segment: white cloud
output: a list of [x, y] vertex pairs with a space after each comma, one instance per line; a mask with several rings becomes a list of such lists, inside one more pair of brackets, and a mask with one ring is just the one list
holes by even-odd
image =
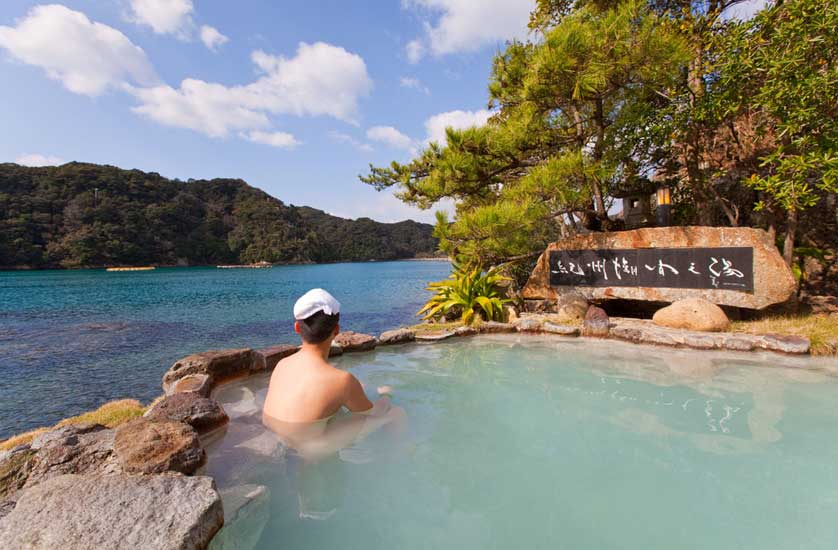
[[167, 85], [131, 90], [141, 104], [133, 108], [135, 112], [162, 124], [192, 129], [213, 137], [224, 137], [232, 131], [263, 130], [271, 125], [268, 114], [325, 115], [351, 123], [357, 123], [358, 99], [369, 94], [373, 86], [362, 58], [343, 49], [326, 43], [319, 42], [314, 44], [301, 43], [294, 57], [273, 56], [261, 51], [252, 52], [252, 60], [265, 75], [250, 84], [230, 87], [195, 79], [185, 79], [177, 90]]
[[195, 79], [185, 79], [177, 90], [166, 84], [149, 88], [132, 89], [132, 94], [140, 101], [140, 105], [132, 108], [133, 112], [165, 125], [195, 130], [211, 137], [226, 137], [231, 131], [261, 129], [270, 127], [270, 121], [265, 112], [249, 105], [245, 94], [241, 88], [232, 88]]
[[214, 27], [207, 25], [203, 25], [200, 30], [200, 37], [205, 46], [212, 51], [217, 51], [218, 48], [229, 41], [229, 38], [221, 33]]
[[415, 63], [420, 59], [427, 48], [436, 56], [453, 53], [475, 51], [486, 45], [515, 38], [522, 39], [527, 36], [529, 15], [536, 5], [532, 0], [420, 0], [403, 0], [405, 6], [431, 12], [437, 15], [436, 21], [425, 23], [425, 36], [407, 44], [407, 55], [410, 62]]
[[359, 99], [368, 95], [374, 86], [368, 74], [364, 60], [358, 55], [349, 52], [343, 48], [322, 42], [312, 44], [300, 43], [296, 55], [292, 58], [269, 55], [261, 51], [253, 52], [252, 59], [267, 75], [245, 88], [253, 103], [272, 112], [300, 115], [327, 115], [357, 125], [358, 105]]
[[753, 18], [756, 13], [764, 8], [769, 4], [768, 0], [745, 0], [745, 1], [735, 4], [726, 9], [722, 15], [726, 19], [737, 19], [741, 21], [745, 21]]
[[375, 126], [367, 130], [366, 134], [368, 139], [383, 143], [389, 146], [397, 149], [410, 150], [414, 149], [415, 145], [412, 139], [395, 128], [391, 126]]
[[418, 63], [424, 55], [425, 51], [425, 48], [421, 40], [417, 39], [411, 41], [406, 45], [405, 49], [408, 60], [412, 64]]
[[33, 167], [48, 166], [52, 166], [64, 164], [66, 161], [60, 157], [47, 155], [35, 154], [24, 154], [17, 158], [14, 162], [20, 165]]
[[292, 134], [284, 132], [269, 132], [254, 130], [243, 134], [240, 136], [249, 141], [279, 148], [293, 148], [301, 144]]
[[0, 26], [0, 48], [6, 49], [12, 57], [24, 63], [42, 68], [50, 79], [59, 81], [69, 90], [78, 94], [93, 96], [100, 95], [109, 88], [118, 88], [131, 82], [142, 85], [152, 85], [157, 79], [154, 71], [143, 50], [134, 44], [121, 32], [104, 24], [90, 21], [83, 13], [71, 10], [65, 6], [53, 4], [33, 7], [14, 27]]
[[443, 210], [449, 213], [449, 217], [453, 219], [454, 215], [454, 202], [447, 199], [440, 201], [434, 205], [433, 209], [423, 210], [399, 200], [389, 191], [377, 192], [370, 188], [359, 191], [354, 200], [342, 201], [339, 207], [327, 210], [333, 215], [346, 218], [355, 219], [359, 217], [367, 217], [385, 223], [392, 223], [410, 219], [424, 223], [435, 224], [435, 210]]
[[471, 127], [478, 127], [484, 125], [493, 114], [488, 110], [482, 109], [483, 110], [471, 111], [456, 110], [437, 114], [429, 118], [425, 122], [425, 126], [427, 133], [426, 143], [436, 142], [442, 145], [446, 145], [446, 128], [451, 127], [455, 129], [463, 129]]
[[194, 27], [192, 16], [194, 9], [192, 0], [130, 0], [131, 13], [128, 17], [130, 21], [151, 27], [156, 34], [173, 34], [185, 39], [190, 35]]
[[390, 147], [407, 151], [414, 156], [419, 152], [419, 147], [428, 145], [433, 141], [443, 146], [447, 144], [446, 136], [446, 128], [450, 127], [456, 130], [483, 126], [492, 115], [491, 111], [483, 109], [482, 110], [470, 111], [457, 110], [440, 113], [429, 117], [424, 124], [427, 134], [424, 141], [413, 139], [393, 126], [375, 126], [368, 129], [366, 133], [368, 139], [386, 144]]
[[430, 89], [421, 82], [418, 78], [414, 77], [401, 77], [400, 82], [400, 86], [407, 88], [415, 89], [425, 94], [430, 94]]
[[373, 152], [374, 148], [370, 144], [362, 142], [347, 134], [333, 130], [327, 135], [334, 141], [348, 144], [363, 152]]

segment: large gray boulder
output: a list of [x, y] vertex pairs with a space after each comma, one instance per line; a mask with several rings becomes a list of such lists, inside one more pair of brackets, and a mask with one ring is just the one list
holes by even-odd
[[657, 325], [672, 328], [709, 332], [718, 332], [727, 330], [730, 324], [728, 317], [719, 306], [701, 298], [692, 298], [677, 301], [655, 312], [653, 322]]
[[191, 474], [204, 464], [206, 456], [200, 444], [197, 432], [190, 426], [182, 422], [170, 421], [153, 422], [145, 418], [138, 418], [117, 427], [114, 448], [120, 465], [126, 473], [161, 473], [170, 471]]
[[79, 550], [100, 549], [187, 550], [204, 549], [223, 524], [222, 504], [213, 480], [207, 477], [187, 477], [174, 474], [131, 477], [120, 475], [77, 475], [69, 474], [53, 478], [24, 491], [12, 511], [0, 521], [0, 549], [45, 549]]
[[205, 433], [226, 424], [229, 419], [223, 408], [213, 399], [203, 397], [193, 391], [184, 393], [178, 393], [164, 398], [155, 404], [143, 417], [153, 421], [160, 421], [169, 420], [187, 423], [200, 433]]
[[122, 471], [113, 452], [114, 438], [114, 431], [97, 424], [71, 425], [40, 434], [29, 444], [20, 446], [0, 456], [0, 518], [13, 509], [19, 493], [22, 489], [31, 487], [51, 478], [68, 473], [97, 474], [114, 474]]
[[114, 454], [114, 430], [98, 424], [81, 424], [83, 425], [68, 426], [40, 435], [34, 439], [31, 445], [32, 449], [37, 451], [25, 486], [29, 487], [55, 476], [72, 473], [77, 474], [114, 474], [122, 471]]

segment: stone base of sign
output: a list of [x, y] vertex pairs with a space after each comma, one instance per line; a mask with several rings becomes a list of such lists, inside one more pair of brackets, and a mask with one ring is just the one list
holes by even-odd
[[[546, 300], [553, 303], [563, 294], [574, 291], [589, 300], [597, 301], [619, 299], [659, 302], [672, 302], [687, 298], [702, 298], [716, 304], [752, 309], [762, 309], [774, 304], [785, 302], [794, 294], [796, 287], [795, 279], [767, 233], [758, 229], [746, 228], [690, 227], [667, 227], [581, 235], [551, 244], [541, 256], [522, 292], [522, 297], [530, 304], [537, 304]], [[568, 250], [634, 249], [655, 248], [718, 248], [723, 247], [748, 247], [753, 249], [753, 292], [743, 292], [732, 290], [604, 286], [594, 287], [550, 287], [549, 255], [551, 251]]]

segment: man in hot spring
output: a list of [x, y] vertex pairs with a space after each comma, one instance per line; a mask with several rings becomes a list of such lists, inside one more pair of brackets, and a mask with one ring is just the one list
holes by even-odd
[[[301, 517], [316, 518], [331, 515], [335, 510], [311, 510], [313, 503], [306, 503], [307, 497], [320, 500], [319, 496], [305, 493], [322, 493], [323, 486], [330, 486], [332, 492], [341, 488], [334, 486], [335, 461], [352, 453], [338, 453], [385, 425], [390, 424], [397, 429], [403, 427], [406, 417], [404, 410], [391, 404], [390, 399], [391, 387], [378, 387], [379, 398], [374, 403], [368, 398], [362, 385], [351, 373], [333, 367], [327, 362], [332, 342], [339, 332], [340, 303], [330, 294], [323, 289], [312, 289], [297, 300], [294, 307], [295, 331], [301, 336], [302, 344], [298, 352], [280, 361], [273, 371], [263, 409], [263, 423], [302, 459], [300, 510]], [[351, 414], [339, 414], [344, 407]]]

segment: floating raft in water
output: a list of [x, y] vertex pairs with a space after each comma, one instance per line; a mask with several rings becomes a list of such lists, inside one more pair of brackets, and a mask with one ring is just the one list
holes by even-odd
[[137, 267], [112, 267], [106, 268], [106, 271], [111, 272], [134, 271], [149, 271], [157, 268], [154, 266], [139, 266]]
[[250, 268], [254, 269], [263, 268], [270, 268], [274, 266], [271, 263], [262, 261], [264, 262], [260, 262], [252, 264], [228, 265], [217, 265], [216, 268], [221, 269], [229, 269]]

